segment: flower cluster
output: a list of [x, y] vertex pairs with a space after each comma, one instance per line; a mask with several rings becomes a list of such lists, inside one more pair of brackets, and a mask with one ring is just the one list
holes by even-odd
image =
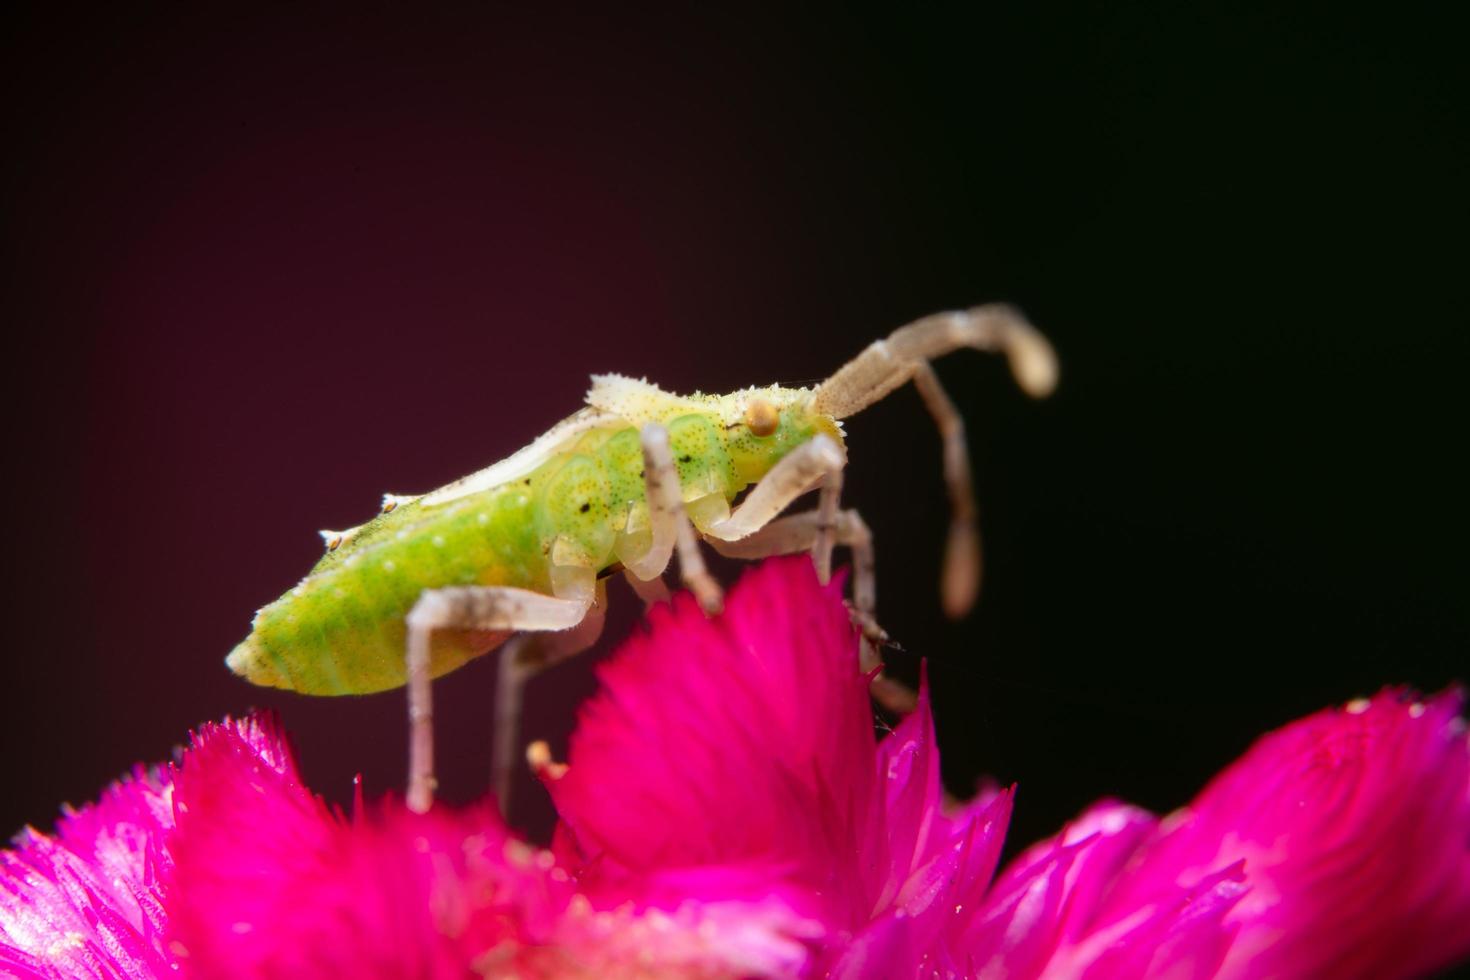
[[1470, 757], [1456, 693], [1418, 702], [1398, 691], [1314, 715], [1263, 738], [1184, 809], [1162, 819], [1121, 803], [1103, 801], [996, 873], [1013, 793], [993, 791], [959, 806], [946, 806], [928, 698], [896, 730], [877, 742], [852, 630], [836, 587], [819, 587], [807, 561], [769, 561], [731, 593], [724, 615], [708, 620], [686, 596], [653, 612], [651, 626], [601, 668], [602, 691], [583, 709], [566, 764], [540, 770], [561, 818], [550, 850], [522, 842], [488, 806], [415, 815], [391, 799], [344, 816], [303, 787], [281, 733], [264, 717], [203, 727], [178, 765], [133, 773], [91, 806], [65, 815], [54, 837], [28, 831], [0, 859], [0, 970], [21, 977], [711, 977], [1385, 977], [1418, 975], [1470, 954]]

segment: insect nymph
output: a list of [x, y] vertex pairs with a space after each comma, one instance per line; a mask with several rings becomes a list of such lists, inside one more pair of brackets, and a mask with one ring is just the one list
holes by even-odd
[[[859, 514], [838, 507], [846, 447], [840, 422], [912, 379], [940, 429], [953, 514], [941, 586], [946, 612], [961, 616], [973, 603], [979, 583], [979, 553], [963, 424], [928, 362], [961, 347], [1004, 352], [1021, 387], [1034, 396], [1047, 395], [1056, 382], [1055, 358], [1047, 341], [1009, 306], [983, 306], [921, 319], [874, 343], [815, 388], [754, 387], [726, 395], [673, 396], [646, 382], [613, 375], [595, 376], [585, 407], [503, 462], [424, 495], [385, 497], [382, 513], [357, 529], [322, 532], [329, 550], [298, 585], [257, 613], [251, 634], [226, 658], [231, 669], [254, 683], [322, 695], [361, 694], [408, 685], [410, 710], [409, 806], [423, 811], [433, 792], [431, 680], [515, 638], [501, 655], [496, 744], [498, 780], [504, 778], [513, 755], [522, 686], [531, 674], [596, 642], [606, 603], [599, 575], [618, 564], [646, 602], [666, 594], [661, 577], [677, 550], [682, 578], [710, 611], [719, 606], [720, 590], [703, 566], [699, 538], [724, 554], [747, 558], [810, 550], [824, 578], [836, 543], [853, 549], [855, 617], [870, 638], [879, 634], [873, 618], [873, 561], [868, 531]], [[820, 487], [818, 507], [800, 514], [783, 514], [797, 497]], [[902, 695], [879, 681], [874, 694], [898, 707]], [[863, 656], [876, 668], [876, 647], [867, 641]]]

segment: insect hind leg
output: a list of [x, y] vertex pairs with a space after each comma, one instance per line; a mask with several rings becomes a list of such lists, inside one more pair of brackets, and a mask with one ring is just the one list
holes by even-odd
[[640, 578], [625, 569], [624, 577], [632, 590], [644, 604], [645, 610], [659, 603], [668, 603], [671, 599], [671, 594], [661, 575], [657, 575], [647, 580]]
[[565, 631], [524, 633], [512, 638], [499, 652], [491, 773], [493, 786], [503, 815], [508, 817], [512, 798], [511, 788], [518, 761], [525, 686], [537, 674], [592, 647], [602, 635], [606, 617], [606, 591], [604, 582], [598, 582], [596, 598], [579, 624]]
[[425, 813], [431, 805], [435, 784], [433, 772], [432, 681], [430, 674], [430, 648], [433, 631], [444, 629], [496, 631], [544, 631], [567, 630], [579, 625], [594, 602], [596, 580], [590, 568], [562, 576], [562, 595], [552, 596], [524, 589], [495, 586], [464, 586], [425, 590], [408, 614], [406, 662], [410, 739], [409, 775], [406, 799], [409, 809]]

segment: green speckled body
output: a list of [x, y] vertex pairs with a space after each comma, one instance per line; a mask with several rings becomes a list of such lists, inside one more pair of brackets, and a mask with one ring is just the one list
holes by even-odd
[[[251, 634], [228, 659], [232, 667], [254, 682], [318, 695], [362, 694], [404, 684], [405, 616], [425, 589], [458, 585], [502, 585], [552, 593], [552, 564], [605, 569], [647, 547], [649, 535], [639, 425], [651, 418], [666, 424], [685, 502], [715, 497], [727, 503], [794, 447], [820, 431], [837, 431], [797, 410], [783, 413], [778, 431], [762, 438], [731, 419], [727, 396], [661, 397], [624, 416], [587, 409], [557, 427], [571, 433], [550, 452], [534, 453], [512, 480], [457, 492], [458, 484], [401, 503], [343, 537], [297, 586], [258, 612]], [[431, 670], [436, 677], [497, 646], [507, 634], [445, 632], [434, 634]]]

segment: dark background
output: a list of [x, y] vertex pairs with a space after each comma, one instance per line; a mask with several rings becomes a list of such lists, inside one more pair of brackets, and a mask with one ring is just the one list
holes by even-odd
[[[937, 309], [1001, 298], [1021, 304], [1057, 343], [1064, 376], [1051, 402], [1028, 403], [995, 359], [959, 353], [939, 367], [970, 422], [989, 565], [980, 608], [962, 624], [942, 621], [934, 586], [945, 518], [937, 438], [908, 390], [850, 422], [849, 496], [875, 526], [883, 620], [903, 645], [900, 673], [930, 659], [948, 782], [962, 793], [983, 773], [1021, 784], [1012, 842], [1035, 840], [1101, 794], [1172, 810], [1268, 727], [1395, 682], [1433, 689], [1470, 674], [1465, 456], [1467, 142], [1451, 69], [1464, 55], [1448, 25], [1327, 6], [1266, 13], [1099, 5], [876, 17], [812, 11], [767, 20], [727, 11], [632, 18], [441, 9], [437, 12], [8, 14], [5, 228], [6, 609], [0, 829], [51, 824], [61, 800], [84, 801], [137, 760], [161, 760], [200, 721], [267, 705], [284, 714], [312, 787], [343, 801], [358, 770], [371, 796], [401, 786], [405, 748], [403, 695], [315, 700], [248, 687], [220, 663], [258, 607], [295, 582], [320, 553], [315, 529], [351, 525], [374, 513], [379, 493], [423, 491], [508, 454], [578, 406], [591, 371], [642, 373], [675, 390], [817, 380], [888, 329]], [[494, 665], [485, 660], [438, 685], [447, 797], [470, 799], [485, 789]], [[532, 694], [535, 733], [565, 731], [572, 700], [593, 689], [586, 661], [542, 680]], [[632, 628], [637, 604], [618, 586], [613, 636]], [[527, 783], [519, 819], [545, 820]]]

